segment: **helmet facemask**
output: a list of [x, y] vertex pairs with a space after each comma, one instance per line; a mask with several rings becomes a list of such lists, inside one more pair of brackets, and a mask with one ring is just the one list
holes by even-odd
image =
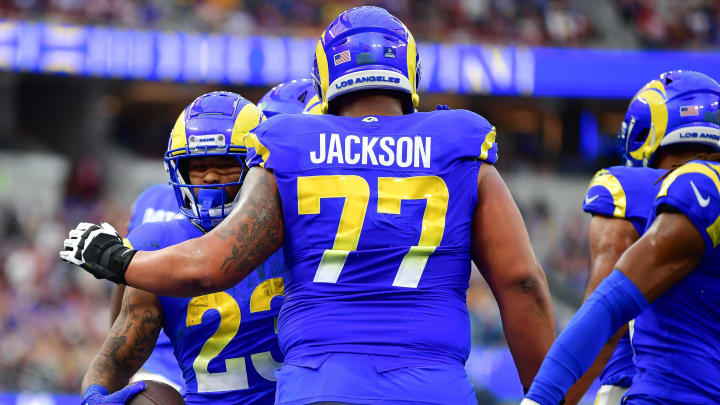
[[[174, 190], [181, 212], [192, 221], [205, 230], [210, 230], [222, 221], [234, 208], [235, 201], [248, 170], [245, 162], [246, 152], [229, 152], [230, 146], [221, 148], [205, 148], [201, 151], [188, 154], [179, 154], [171, 157], [172, 150], [166, 154], [166, 164], [170, 177], [170, 184]], [[199, 158], [212, 156], [225, 157], [232, 157], [237, 159], [241, 172], [237, 181], [225, 182], [210, 184], [192, 184], [190, 179], [189, 170], [190, 160]], [[238, 188], [234, 195], [230, 189]]]

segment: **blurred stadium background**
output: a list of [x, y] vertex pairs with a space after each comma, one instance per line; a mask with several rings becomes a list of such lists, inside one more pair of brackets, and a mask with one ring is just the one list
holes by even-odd
[[[336, 0], [4, 0], [0, 1], [0, 404], [34, 404], [77, 403], [81, 377], [109, 328], [109, 283], [103, 284], [57, 260], [57, 253], [67, 230], [81, 220], [108, 221], [123, 233], [132, 201], [145, 186], [167, 180], [161, 161], [171, 126], [182, 109], [200, 93], [221, 89], [236, 91], [255, 103], [273, 84], [308, 76], [317, 34], [342, 10], [362, 2]], [[487, 117], [498, 128], [500, 152], [499, 167], [521, 208], [537, 254], [550, 281], [559, 328], [563, 326], [580, 302], [588, 273], [587, 218], [581, 211], [581, 197], [594, 170], [618, 163], [615, 137], [629, 99], [640, 86], [663, 71], [681, 68], [699, 70], [720, 80], [720, 1], [714, 0], [369, 0], [362, 3], [382, 5], [406, 23], [419, 41], [423, 66], [421, 110], [430, 110], [438, 103], [472, 110]], [[476, 272], [467, 298], [472, 317], [474, 349], [468, 366], [482, 404], [504, 403], [519, 398], [519, 384], [505, 345], [495, 301]]]

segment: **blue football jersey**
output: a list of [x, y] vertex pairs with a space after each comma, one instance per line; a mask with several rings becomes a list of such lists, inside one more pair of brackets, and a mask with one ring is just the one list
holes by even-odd
[[471, 222], [477, 201], [477, 172], [483, 162], [493, 163], [498, 159], [494, 128], [482, 117], [464, 109], [390, 116], [342, 117], [338, 116], [286, 115], [272, 117], [246, 136], [249, 167], [262, 166], [274, 173], [282, 202], [284, 221], [284, 252], [288, 269], [284, 301], [279, 320], [279, 339], [287, 364], [313, 367], [330, 353], [352, 353], [374, 355], [378, 359], [378, 370], [441, 362], [460, 366], [467, 360], [470, 345], [469, 320], [466, 299], [470, 269]]
[[143, 223], [168, 221], [185, 218], [179, 211], [178, 204], [175, 194], [171, 186], [167, 184], [156, 184], [150, 186], [139, 195], [133, 204], [131, 217], [128, 226], [128, 233]]
[[[169, 221], [184, 218], [178, 209], [178, 204], [172, 187], [166, 184], [155, 184], [144, 190], [137, 198], [133, 204], [131, 216], [128, 226], [128, 234], [142, 223]], [[163, 376], [184, 391], [184, 381], [182, 373], [174, 356], [171, 343], [165, 332], [161, 331], [154, 350], [142, 367], [144, 371]]]
[[[592, 179], [585, 196], [583, 203], [583, 210], [593, 215], [600, 215], [629, 220], [640, 235], [643, 234], [648, 218], [651, 213], [653, 203], [660, 186], [658, 180], [667, 170], [637, 167], [616, 166], [598, 171]], [[600, 384], [630, 387], [635, 371], [629, 333], [625, 333], [622, 337], [607, 364], [599, 376]]]
[[663, 403], [692, 404], [720, 404], [720, 247], [720, 165], [716, 162], [693, 161], [673, 171], [662, 183], [647, 226], [651, 225], [661, 207], [666, 206], [685, 215], [695, 226], [705, 240], [706, 251], [700, 263], [692, 272], [657, 299], [636, 319], [632, 343], [636, 356], [636, 364], [638, 371], [628, 395], [646, 395], [661, 399]]
[[[274, 372], [281, 365], [282, 357], [277, 343], [276, 330], [276, 320], [282, 300], [284, 286], [281, 278], [285, 268], [282, 253], [278, 252], [272, 256], [245, 279], [226, 291], [190, 298], [180, 298], [159, 296], [163, 311], [164, 321], [163, 327], [172, 344], [175, 356], [182, 370], [186, 389], [185, 400], [188, 404], [199, 403], [273, 404], [276, 386]], [[202, 231], [186, 219], [173, 221], [143, 224], [128, 235], [128, 242], [137, 250], [158, 250], [202, 235]]]

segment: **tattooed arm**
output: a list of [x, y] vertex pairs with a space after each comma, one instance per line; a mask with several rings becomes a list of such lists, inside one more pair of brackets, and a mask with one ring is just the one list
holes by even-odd
[[253, 167], [249, 172], [240, 191], [240, 197], [237, 205], [227, 218], [210, 232], [202, 236], [161, 250], [150, 252], [136, 252], [125, 274], [125, 279], [128, 285], [166, 296], [196, 296], [227, 289], [243, 279], [282, 246], [284, 234], [283, 212], [275, 177], [271, 172], [263, 168]]
[[163, 323], [163, 319], [161, 305], [156, 295], [148, 292], [128, 287], [125, 291], [120, 312], [102, 346], [94, 358], [83, 380], [81, 392], [85, 392], [88, 386], [96, 384], [104, 386], [111, 392], [117, 391], [127, 385], [130, 378], [144, 363], [150, 355], [155, 345]]

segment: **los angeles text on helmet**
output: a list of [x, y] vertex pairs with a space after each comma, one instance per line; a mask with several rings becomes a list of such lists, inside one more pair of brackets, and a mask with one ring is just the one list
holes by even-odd
[[400, 84], [400, 79], [395, 77], [388, 77], [380, 75], [374, 75], [372, 76], [366, 76], [360, 77], [356, 79], [348, 79], [334, 85], [338, 89], [357, 84], [368, 82], [384, 82]]
[[423, 137], [417, 136], [411, 137], [405, 136], [397, 138], [386, 136], [377, 137], [365, 136], [347, 135], [342, 139], [339, 133], [331, 133], [328, 140], [326, 133], [319, 133], [317, 150], [310, 150], [310, 159], [313, 164], [336, 164], [381, 166], [418, 167], [429, 168], [431, 159], [431, 137]]

